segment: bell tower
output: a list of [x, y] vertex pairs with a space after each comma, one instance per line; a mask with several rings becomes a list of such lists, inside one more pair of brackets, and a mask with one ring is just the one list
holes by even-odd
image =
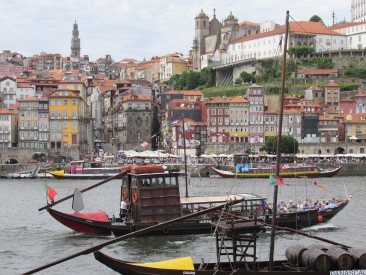
[[80, 50], [81, 50], [80, 46], [80, 42], [78, 26], [75, 19], [75, 23], [73, 25], [72, 37], [71, 42], [71, 55], [73, 55], [79, 57], [80, 57]]
[[195, 21], [195, 36], [192, 49], [193, 49], [193, 69], [196, 70], [200, 70], [201, 68], [201, 55], [205, 52], [205, 48], [204, 39], [208, 34], [209, 36], [209, 18], [201, 9], [201, 12], [196, 16]]

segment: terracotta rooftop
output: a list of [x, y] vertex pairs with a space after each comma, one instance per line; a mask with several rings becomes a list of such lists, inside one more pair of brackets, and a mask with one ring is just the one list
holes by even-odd
[[151, 101], [151, 97], [150, 95], [142, 94], [130, 94], [126, 95], [122, 97], [123, 101]]
[[[318, 22], [298, 21], [297, 22], [293, 22], [289, 23], [289, 32], [293, 34], [313, 35], [320, 34], [327, 34], [337, 36], [344, 36], [344, 35], [325, 27], [322, 23]], [[234, 41], [235, 44], [237, 42], [248, 41], [260, 38], [267, 37], [283, 33], [285, 33], [285, 25], [283, 25], [277, 29], [270, 31], [262, 33], [241, 37]]]
[[335, 82], [332, 81], [330, 82], [325, 86], [328, 87], [339, 87], [339, 85]]
[[359, 123], [366, 124], [366, 114], [364, 113], [360, 113], [362, 114], [351, 114], [347, 115], [344, 121], [346, 123]]
[[338, 73], [338, 69], [306, 69], [302, 70], [298, 70], [298, 73], [308, 75], [321, 74], [325, 74]]
[[208, 99], [207, 104], [225, 103], [246, 103], [249, 101], [243, 97], [239, 96], [235, 96], [233, 97], [212, 97]]

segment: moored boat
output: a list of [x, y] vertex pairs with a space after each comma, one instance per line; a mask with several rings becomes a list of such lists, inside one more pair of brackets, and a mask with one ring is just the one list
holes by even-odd
[[[268, 178], [272, 175], [276, 175], [276, 167], [277, 166], [263, 163], [250, 163], [250, 158], [248, 154], [234, 154], [234, 170], [227, 171], [218, 168], [212, 167], [213, 172], [223, 178]], [[341, 170], [341, 166], [336, 167], [328, 169], [323, 169], [313, 164], [284, 164], [280, 167], [279, 176], [283, 178], [294, 178], [301, 177], [312, 178], [331, 177], [337, 174]]]
[[52, 171], [48, 171], [54, 178], [61, 179], [106, 179], [110, 177], [114, 176], [120, 173], [120, 166], [112, 167], [103, 167], [103, 162], [99, 161], [98, 162], [94, 161], [95, 162], [90, 163], [90, 168], [85, 161], [81, 160], [82, 161], [71, 161], [70, 166], [69, 173], [66, 173], [64, 169], [56, 170]]
[[[200, 263], [194, 263], [190, 256], [149, 263], [124, 261], [107, 255], [100, 251], [95, 251], [94, 254], [95, 259], [112, 269], [124, 275], [143, 275], [147, 274], [154, 275], [167, 275], [190, 274], [200, 275], [209, 274], [219, 274], [224, 275], [235, 274], [252, 275], [260, 273], [269, 274], [283, 274], [296, 275], [301, 273], [317, 275], [334, 274], [363, 274], [363, 271], [366, 266], [366, 249], [360, 248], [352, 248], [340, 244], [328, 246], [317, 243], [311, 245], [305, 246], [297, 244], [287, 247], [285, 252], [286, 258], [282, 260], [277, 260], [273, 262], [273, 267], [270, 269], [267, 261], [257, 261], [256, 241], [259, 233], [262, 229], [256, 221], [241, 221], [237, 220], [234, 222], [219, 222], [215, 233], [217, 258], [215, 262], [204, 262], [202, 258]], [[323, 239], [325, 241], [331, 241]]]

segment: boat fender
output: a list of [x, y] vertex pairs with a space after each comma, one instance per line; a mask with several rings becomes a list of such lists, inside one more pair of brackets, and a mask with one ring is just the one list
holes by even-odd
[[130, 232], [135, 232], [136, 230], [136, 226], [135, 225], [131, 225], [130, 228]]
[[122, 192], [122, 199], [125, 200], [127, 199], [126, 192]]
[[163, 228], [163, 232], [164, 234], [168, 234], [169, 232], [168, 228], [165, 226]]
[[138, 197], [137, 193], [133, 193], [132, 198], [133, 203], [136, 203], [138, 201]]
[[323, 216], [319, 215], [317, 218], [318, 222], [322, 222], [323, 220]]

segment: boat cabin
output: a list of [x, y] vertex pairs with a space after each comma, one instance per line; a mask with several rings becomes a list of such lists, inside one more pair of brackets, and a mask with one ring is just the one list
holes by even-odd
[[127, 168], [132, 170], [122, 178], [121, 195], [121, 200], [126, 199], [128, 206], [128, 210], [127, 219], [137, 222], [156, 223], [165, 221], [180, 217], [182, 216], [182, 208], [180, 202], [179, 184], [178, 183], [179, 172], [164, 170], [163, 166], [159, 165], [144, 165], [140, 166], [123, 166], [121, 171], [126, 171]]
[[[122, 178], [121, 193], [121, 202], [124, 198], [128, 205], [127, 221], [132, 221], [138, 223], [157, 223], [166, 221], [222, 204], [230, 200], [244, 199], [241, 203], [237, 204], [226, 210], [232, 217], [239, 216], [253, 217], [255, 215], [263, 215], [266, 202], [266, 198], [260, 196], [249, 194], [245, 194], [212, 196], [190, 197], [180, 197], [179, 185], [178, 178], [180, 174], [179, 172], [164, 170], [163, 165], [143, 165], [141, 166], [123, 166], [121, 171], [131, 170]], [[200, 222], [211, 222], [217, 213], [199, 217]]]

